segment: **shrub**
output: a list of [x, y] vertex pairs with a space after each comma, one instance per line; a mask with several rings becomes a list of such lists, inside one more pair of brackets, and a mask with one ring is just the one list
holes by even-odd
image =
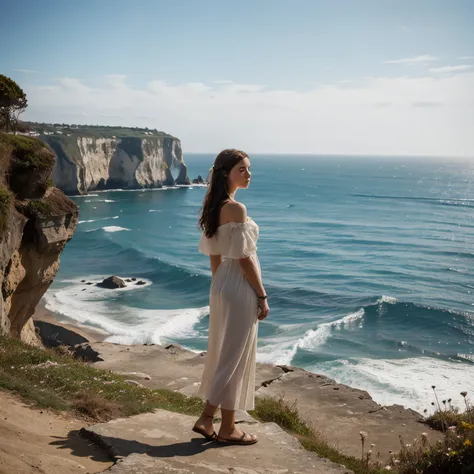
[[55, 159], [54, 155], [43, 142], [34, 138], [18, 135], [1, 135], [0, 140], [1, 140], [9, 144], [12, 148], [12, 161], [11, 163], [12, 171], [24, 172], [25, 171], [35, 171], [54, 167]]
[[9, 190], [4, 187], [5, 186], [0, 185], [0, 232], [4, 232], [7, 227], [10, 207], [12, 196]]

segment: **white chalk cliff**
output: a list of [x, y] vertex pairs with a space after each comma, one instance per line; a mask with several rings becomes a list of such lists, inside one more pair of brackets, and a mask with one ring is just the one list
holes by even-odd
[[[165, 185], [184, 184], [190, 184], [186, 166], [183, 160], [180, 141], [172, 136], [124, 137], [102, 138], [85, 136], [41, 135], [41, 139], [48, 143], [56, 155], [56, 164], [53, 171], [52, 179], [56, 187], [69, 194], [84, 194], [90, 191], [108, 189], [132, 189], [161, 187]], [[176, 180], [172, 175], [173, 170], [177, 175]]]

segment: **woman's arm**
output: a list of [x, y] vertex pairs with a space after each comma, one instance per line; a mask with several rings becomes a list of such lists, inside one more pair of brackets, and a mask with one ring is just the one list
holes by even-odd
[[267, 317], [270, 310], [266, 296], [266, 294], [261, 278], [254, 261], [251, 257], [247, 257], [249, 258], [239, 259], [240, 266], [243, 273], [246, 279], [247, 279], [257, 295], [258, 299], [258, 319], [261, 320], [265, 319]]
[[246, 278], [247, 279], [257, 295], [258, 296], [265, 296], [266, 294], [262, 281], [256, 267], [254, 260], [250, 257], [242, 259], [239, 259], [240, 266], [243, 273]]
[[222, 261], [222, 259], [221, 255], [210, 255], [210, 264], [212, 276], [215, 274], [218, 268]]

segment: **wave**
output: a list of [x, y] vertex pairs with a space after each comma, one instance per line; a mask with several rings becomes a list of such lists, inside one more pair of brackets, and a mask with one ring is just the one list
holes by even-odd
[[[130, 285], [125, 288], [112, 291], [94, 286], [86, 286], [78, 280], [74, 280], [67, 287], [48, 290], [44, 297], [47, 309], [83, 325], [99, 328], [109, 334], [106, 341], [123, 344], [142, 344], [146, 343], [163, 344], [173, 339], [198, 336], [193, 326], [209, 313], [209, 307], [157, 310], [140, 308], [118, 303], [111, 305], [110, 300], [113, 293], [114, 299], [119, 292], [142, 291], [152, 283], [148, 281], [142, 286]], [[97, 282], [101, 280], [95, 277], [88, 277], [86, 281]]]
[[325, 344], [331, 336], [333, 332], [359, 323], [364, 316], [364, 309], [359, 310], [333, 322], [319, 324], [317, 328], [307, 330], [304, 335], [295, 342], [289, 347], [283, 347], [287, 344], [283, 341], [276, 345], [271, 344], [258, 353], [258, 361], [264, 362], [287, 365], [290, 365], [299, 349], [314, 349]]
[[311, 371], [323, 374], [336, 380], [337, 382], [368, 391], [376, 402], [382, 405], [398, 404], [422, 412], [426, 409], [430, 410], [433, 399], [433, 391], [431, 386], [435, 385], [438, 396], [441, 400], [451, 398], [453, 404], [461, 409], [465, 409], [462, 398], [458, 395], [463, 391], [474, 392], [474, 366], [459, 362], [445, 361], [429, 357], [419, 357], [415, 358], [381, 359], [360, 358], [356, 359], [342, 359], [320, 363], [309, 367]]
[[[303, 335], [291, 335], [280, 333], [263, 341], [264, 345], [259, 350], [259, 361], [280, 364], [292, 364], [297, 357], [300, 350], [314, 354], [313, 358], [324, 353], [326, 358], [331, 353], [330, 346], [337, 346], [339, 342], [345, 345], [351, 344], [360, 351], [367, 352], [371, 347], [363, 347], [371, 340], [381, 346], [385, 353], [391, 352], [398, 353], [397, 347], [402, 348], [408, 353], [431, 356], [443, 359], [458, 360], [462, 359], [455, 351], [454, 346], [470, 336], [470, 319], [472, 315], [448, 309], [435, 308], [428, 306], [402, 302], [393, 297], [384, 295], [374, 302], [365, 305], [360, 309], [334, 321], [320, 323], [314, 328], [307, 329]], [[423, 333], [432, 334], [442, 334], [445, 339], [453, 343], [444, 349], [439, 346], [423, 346]], [[410, 344], [401, 338], [392, 339], [398, 335], [412, 336], [414, 342]], [[342, 331], [350, 331], [351, 335], [342, 335]], [[376, 336], [377, 340], [372, 339]]]
[[112, 217], [106, 217], [94, 219], [79, 221], [78, 224], [87, 223], [97, 222], [100, 221], [105, 220], [118, 219], [119, 217], [120, 216], [116, 216]]
[[86, 194], [82, 195], [75, 195], [67, 196], [70, 198], [84, 198], [95, 197], [100, 196], [97, 194]]
[[106, 226], [101, 228], [106, 232], [111, 232], [111, 233], [115, 232], [126, 231], [130, 231], [131, 229], [118, 226]]
[[426, 202], [446, 206], [466, 207], [470, 208], [474, 207], [474, 199], [454, 198], [448, 199], [425, 197], [403, 196], [397, 196], [379, 195], [356, 193], [350, 193], [349, 196], [376, 199], [402, 200], [417, 201]]

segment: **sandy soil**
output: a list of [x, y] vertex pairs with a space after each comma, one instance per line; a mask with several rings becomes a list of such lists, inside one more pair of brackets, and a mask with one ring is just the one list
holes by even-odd
[[90, 474], [102, 472], [113, 464], [106, 454], [100, 449], [77, 434], [81, 428], [88, 425], [84, 421], [78, 420], [67, 414], [57, 414], [50, 411], [31, 408], [10, 393], [0, 391], [0, 474], [27, 474], [50, 473], [70, 474], [75, 473]]

